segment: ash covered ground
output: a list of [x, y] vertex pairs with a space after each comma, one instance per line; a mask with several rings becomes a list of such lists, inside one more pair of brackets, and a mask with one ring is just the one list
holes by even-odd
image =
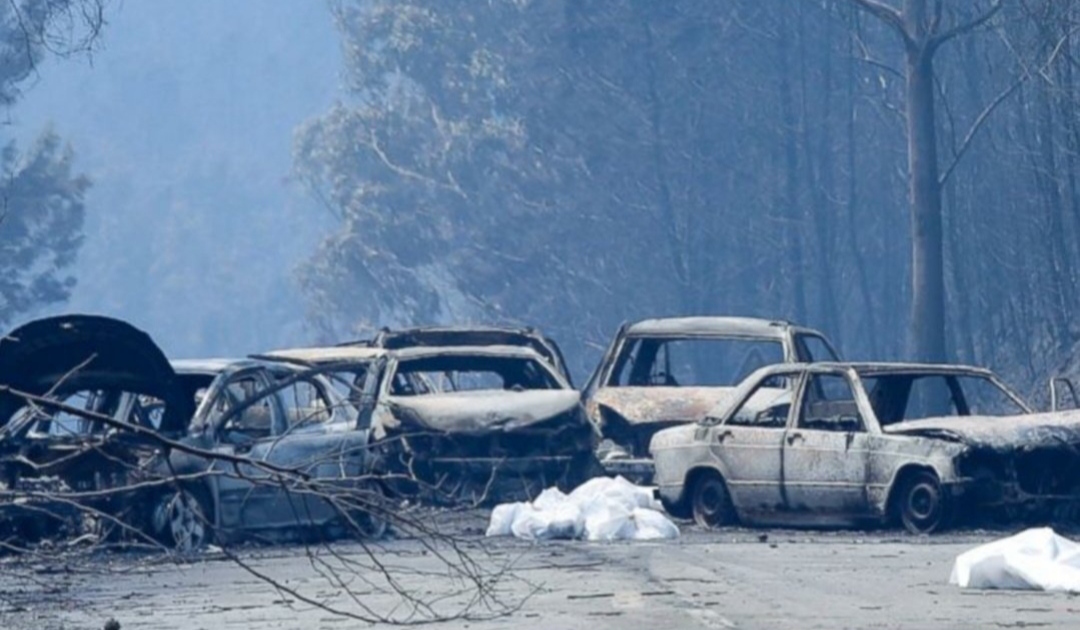
[[[969, 548], [1010, 533], [1006, 530], [963, 530], [930, 537], [916, 537], [894, 530], [832, 532], [732, 529], [705, 532], [685, 522], [680, 540], [660, 543], [531, 542], [483, 538], [486, 511], [459, 514], [431, 513], [477, 563], [506, 574], [493, 593], [511, 612], [485, 619], [485, 607], [473, 608], [474, 619], [455, 619], [439, 627], [498, 628], [774, 628], [1071, 628], [1080, 610], [1080, 599], [1066, 594], [961, 590], [947, 584], [954, 557]], [[472, 593], [450, 580], [435, 553], [418, 539], [393, 538], [366, 548], [352, 542], [326, 546], [255, 547], [230, 551], [236, 558], [212, 551], [182, 562], [133, 552], [96, 552], [91, 555], [72, 554], [68, 562], [36, 565], [28, 559], [9, 559], [0, 567], [0, 627], [12, 629], [102, 628], [112, 618], [124, 629], [303, 628], [356, 627], [357, 621], [331, 613], [327, 607], [365, 615], [361, 605], [408, 622], [411, 618], [401, 595], [370, 576], [350, 575], [348, 591], [327, 579], [352, 559], [375, 553], [401, 580], [402, 588], [449, 614], [458, 609]], [[255, 573], [277, 580], [283, 588], [275, 588]], [[303, 602], [303, 598], [315, 599], [326, 607]]]

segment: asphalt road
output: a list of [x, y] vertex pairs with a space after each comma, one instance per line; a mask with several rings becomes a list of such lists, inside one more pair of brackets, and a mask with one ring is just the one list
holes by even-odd
[[[597, 544], [570, 542], [532, 544], [510, 540], [484, 541], [473, 527], [463, 527], [461, 548], [490, 576], [501, 571], [504, 578], [489, 591], [498, 603], [473, 602], [472, 619], [459, 619], [437, 627], [600, 630], [620, 628], [758, 628], [803, 630], [813, 628], [1076, 628], [1080, 619], [1080, 601], [1072, 595], [997, 591], [963, 591], [946, 584], [955, 555], [1006, 532], [964, 532], [929, 538], [911, 537], [899, 532], [699, 531], [688, 526], [677, 542]], [[238, 555], [247, 568], [216, 553], [180, 565], [161, 557], [121, 553], [102, 554], [65, 565], [8, 561], [0, 566], [0, 629], [102, 628], [113, 617], [124, 629], [251, 629], [364, 627], [302, 599], [306, 598], [350, 613], [390, 615], [409, 620], [403, 597], [370, 570], [373, 561], [386, 562], [404, 590], [442, 614], [456, 614], [466, 607], [478, 591], [449, 573], [439, 555], [454, 552], [445, 547], [430, 550], [417, 540], [392, 540], [368, 552], [356, 544], [311, 548], [299, 547], [248, 549]], [[274, 589], [255, 572], [280, 580], [286, 590]]]

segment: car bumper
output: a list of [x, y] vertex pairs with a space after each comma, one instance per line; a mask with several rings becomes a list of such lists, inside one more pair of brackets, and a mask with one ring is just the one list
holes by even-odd
[[647, 484], [652, 483], [655, 473], [655, 466], [653, 460], [645, 458], [612, 458], [599, 462], [608, 476], [620, 476], [639, 484]]
[[1032, 506], [1080, 503], [1080, 492], [1072, 492], [1058, 493], [1050, 492], [1036, 493], [1025, 490], [1017, 482], [1005, 482], [982, 479], [965, 479], [946, 485], [951, 497], [970, 507], [977, 508], [990, 508], [1006, 506]]

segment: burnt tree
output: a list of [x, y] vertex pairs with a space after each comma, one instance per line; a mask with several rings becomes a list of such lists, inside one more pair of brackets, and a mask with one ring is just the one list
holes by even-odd
[[950, 28], [943, 27], [943, 0], [904, 0], [900, 9], [879, 0], [850, 0], [886, 24], [901, 37], [904, 47], [904, 70], [910, 213], [912, 236], [912, 284], [913, 296], [909, 353], [918, 360], [943, 363], [947, 358], [946, 339], [942, 190], [944, 179], [939, 170], [937, 147], [937, 119], [935, 109], [935, 81], [934, 58], [941, 45], [986, 23], [1001, 7], [1001, 0], [997, 0], [979, 16]]

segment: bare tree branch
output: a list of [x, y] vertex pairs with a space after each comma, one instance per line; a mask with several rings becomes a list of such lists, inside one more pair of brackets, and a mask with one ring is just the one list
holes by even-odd
[[953, 38], [965, 34], [974, 30], [985, 24], [997, 14], [1003, 6], [1003, 0], [995, 0], [992, 6], [979, 16], [971, 21], [958, 25], [939, 34], [933, 35], [927, 43], [927, 50], [931, 52]]
[[379, 142], [375, 130], [370, 130], [368, 141], [361, 141], [363, 145], [367, 146], [388, 169], [402, 177], [419, 181], [437, 188], [448, 190], [458, 195], [464, 199], [469, 199], [466, 194], [451, 177], [449, 183], [442, 182], [397, 164], [386, 154]]
[[906, 26], [901, 12], [895, 8], [890, 6], [881, 0], [849, 0], [857, 6], [895, 29], [901, 36], [907, 44], [913, 43], [913, 39]]
[[1009, 86], [995, 97], [980, 113], [971, 125], [949, 164], [939, 177], [939, 184], [944, 185], [950, 177], [971, 145], [972, 141], [997, 108], [1035, 74], [1043, 74], [1057, 59], [1070, 37], [1078, 31], [1080, 27], [1074, 27], [1059, 40], [1045, 62], [1038, 69], [1033, 71], [1029, 68], [1025, 68], [1024, 72]]

